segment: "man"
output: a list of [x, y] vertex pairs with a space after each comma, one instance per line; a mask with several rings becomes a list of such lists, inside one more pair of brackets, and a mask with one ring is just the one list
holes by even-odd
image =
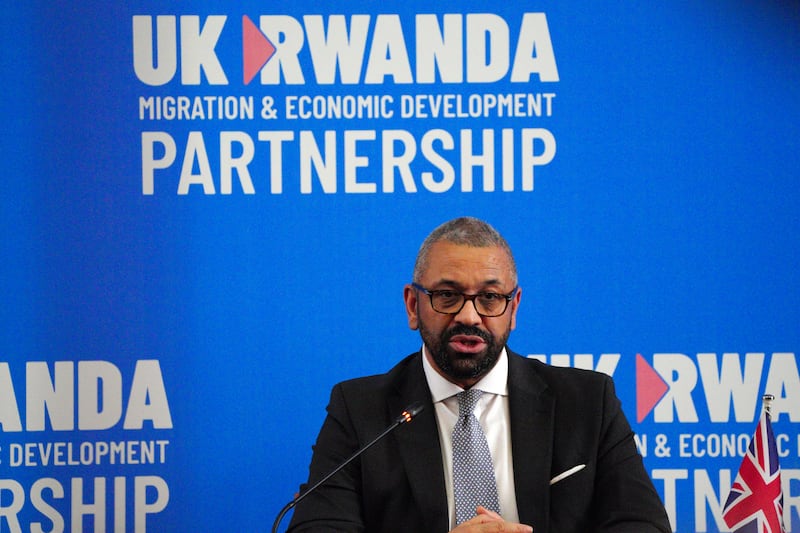
[[[645, 470], [610, 378], [596, 372], [553, 367], [517, 355], [505, 347], [509, 334], [514, 329], [521, 296], [514, 259], [506, 241], [488, 224], [473, 218], [460, 218], [444, 223], [427, 237], [418, 254], [412, 282], [403, 289], [409, 326], [421, 332], [422, 350], [405, 358], [386, 374], [347, 381], [334, 386], [327, 415], [314, 449], [308, 481], [315, 482], [382, 431], [413, 401], [422, 401], [426, 409], [408, 425], [398, 428], [297, 505], [289, 531], [320, 531], [430, 533], [486, 531], [524, 533], [671, 532], [665, 510]], [[476, 404], [460, 409], [467, 396]]]

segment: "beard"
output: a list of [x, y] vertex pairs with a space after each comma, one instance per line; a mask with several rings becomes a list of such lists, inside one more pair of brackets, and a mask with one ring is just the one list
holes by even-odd
[[[426, 348], [442, 373], [456, 380], [473, 379], [481, 377], [490, 371], [497, 361], [510, 333], [510, 328], [498, 339], [493, 334], [473, 326], [459, 324], [443, 331], [438, 335], [427, 329], [424, 323], [420, 322], [419, 330]], [[466, 353], [458, 352], [450, 348], [449, 342], [452, 337], [458, 335], [469, 335], [481, 337], [487, 346], [479, 353]]]

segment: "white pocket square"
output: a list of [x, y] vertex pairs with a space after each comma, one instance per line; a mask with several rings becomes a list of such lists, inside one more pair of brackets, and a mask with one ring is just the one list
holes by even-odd
[[586, 464], [579, 464], [557, 475], [551, 479], [549, 484], [553, 485], [574, 474], [585, 468]]

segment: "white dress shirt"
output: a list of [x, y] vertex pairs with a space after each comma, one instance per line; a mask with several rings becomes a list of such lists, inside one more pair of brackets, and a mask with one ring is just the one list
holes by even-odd
[[[485, 433], [492, 458], [496, 480], [501, 514], [506, 521], [515, 523], [519, 521], [516, 503], [510, 433], [510, 420], [508, 396], [508, 359], [505, 349], [503, 349], [494, 368], [472, 387], [484, 392], [477, 404], [474, 413]], [[464, 390], [441, 376], [428, 360], [424, 344], [422, 350], [423, 365], [427, 382], [431, 393], [436, 416], [443, 461], [448, 506], [450, 529], [455, 527], [455, 508], [453, 492], [452, 457], [452, 432], [458, 419], [458, 403], [456, 395]]]

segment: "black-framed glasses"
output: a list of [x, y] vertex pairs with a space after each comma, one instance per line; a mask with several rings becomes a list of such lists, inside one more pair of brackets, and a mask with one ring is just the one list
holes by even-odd
[[491, 292], [481, 292], [470, 295], [450, 289], [436, 290], [430, 290], [416, 283], [411, 283], [411, 286], [429, 296], [432, 308], [438, 313], [456, 315], [462, 310], [467, 301], [472, 301], [477, 313], [484, 317], [496, 317], [505, 313], [509, 303], [517, 292], [519, 287], [515, 287], [511, 293], [506, 294]]

